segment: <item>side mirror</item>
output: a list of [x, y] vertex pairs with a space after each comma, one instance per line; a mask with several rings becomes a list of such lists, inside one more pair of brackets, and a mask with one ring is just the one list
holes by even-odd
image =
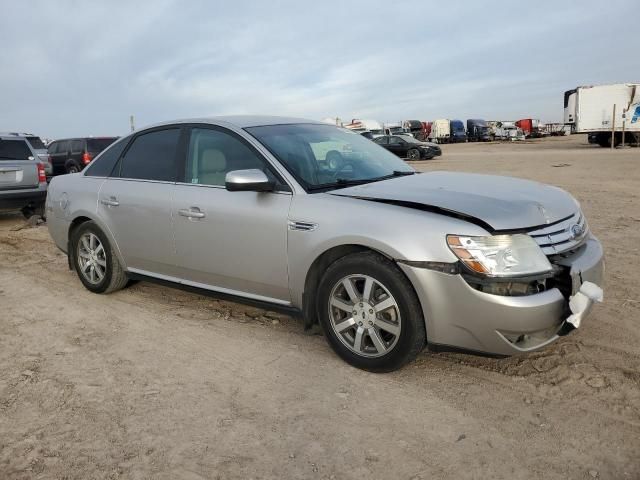
[[244, 170], [238, 170], [227, 172], [225, 179], [225, 186], [228, 191], [245, 191], [264, 192], [273, 191], [275, 187], [274, 182], [268, 179], [264, 172], [258, 169], [248, 169]]

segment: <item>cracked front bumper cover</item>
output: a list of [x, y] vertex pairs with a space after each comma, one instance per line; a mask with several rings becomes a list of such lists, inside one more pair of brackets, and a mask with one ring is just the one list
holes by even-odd
[[566, 268], [567, 286], [564, 295], [559, 288], [551, 288], [540, 293], [518, 296], [502, 296], [478, 291], [466, 282], [461, 275], [441, 272], [401, 263], [399, 265], [414, 285], [423, 308], [429, 345], [438, 345], [497, 355], [511, 355], [533, 351], [543, 348], [577, 327], [590, 312], [594, 303], [601, 301], [604, 266], [602, 247], [595, 237], [591, 237], [577, 250], [564, 256], [556, 262]]

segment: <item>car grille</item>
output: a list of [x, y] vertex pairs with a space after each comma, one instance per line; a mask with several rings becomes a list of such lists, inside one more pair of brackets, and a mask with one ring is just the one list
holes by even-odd
[[536, 241], [546, 255], [552, 255], [564, 252], [575, 248], [582, 244], [588, 233], [588, 226], [584, 217], [580, 211], [570, 217], [558, 223], [536, 230], [528, 232], [531, 237]]

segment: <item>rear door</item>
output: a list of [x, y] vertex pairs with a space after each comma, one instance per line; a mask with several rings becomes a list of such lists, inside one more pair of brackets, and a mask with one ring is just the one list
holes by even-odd
[[77, 168], [79, 172], [84, 166], [83, 158], [85, 147], [85, 139], [73, 139], [70, 143], [70, 161], [67, 162], [67, 166], [74, 164]]
[[[171, 212], [171, 200], [176, 177], [179, 139], [182, 131], [180, 127], [164, 127], [140, 132], [132, 139], [116, 165], [111, 175], [103, 184], [99, 192], [98, 212], [114, 237], [129, 271], [160, 277], [167, 276], [175, 277], [175, 244], [173, 234], [173, 222]], [[88, 173], [92, 173], [91, 167]]]
[[395, 154], [403, 158], [406, 156], [407, 148], [406, 149], [407, 143], [398, 136], [389, 136], [389, 142], [388, 149]]
[[24, 139], [0, 139], [0, 191], [25, 189], [38, 187], [39, 183], [38, 176], [38, 161], [34, 158], [33, 153]]

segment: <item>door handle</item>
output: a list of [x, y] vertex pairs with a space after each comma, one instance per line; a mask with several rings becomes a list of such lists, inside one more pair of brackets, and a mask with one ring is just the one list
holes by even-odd
[[113, 206], [111, 207], [119, 206], [119, 203], [114, 196], [112, 196], [108, 199], [104, 199], [100, 200], [100, 203], [107, 206]]
[[192, 207], [188, 209], [182, 209], [178, 210], [179, 215], [189, 218], [193, 218], [200, 219], [205, 217], [207, 215], [203, 212], [197, 207]]

